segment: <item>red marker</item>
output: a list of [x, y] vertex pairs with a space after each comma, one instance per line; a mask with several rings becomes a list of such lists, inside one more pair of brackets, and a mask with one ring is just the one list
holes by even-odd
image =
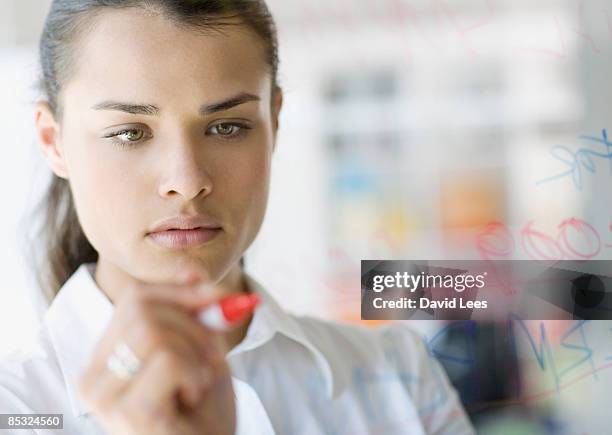
[[206, 307], [198, 313], [198, 317], [202, 324], [212, 329], [223, 331], [231, 328], [242, 320], [253, 311], [260, 301], [260, 296], [254, 292], [250, 294], [243, 294], [227, 296], [215, 303]]

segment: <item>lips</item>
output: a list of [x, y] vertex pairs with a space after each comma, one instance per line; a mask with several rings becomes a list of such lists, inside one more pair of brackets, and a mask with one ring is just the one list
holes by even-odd
[[220, 228], [221, 226], [211, 218], [205, 215], [178, 215], [158, 222], [148, 233], [152, 233], [173, 230], [179, 230], [208, 229]]
[[217, 237], [222, 230], [221, 226], [211, 218], [205, 215], [180, 215], [158, 222], [147, 234], [147, 238], [163, 248], [176, 249], [199, 246], [212, 240]]
[[171, 229], [163, 231], [159, 231], [149, 234], [148, 238], [161, 247], [171, 249], [179, 249], [200, 246], [216, 238], [221, 231], [221, 228], [197, 228], [195, 229]]

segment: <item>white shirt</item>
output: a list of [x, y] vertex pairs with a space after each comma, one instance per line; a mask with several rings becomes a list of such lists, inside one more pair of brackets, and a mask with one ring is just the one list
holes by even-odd
[[[474, 434], [473, 429], [441, 366], [427, 351], [420, 337], [410, 329], [396, 324], [374, 329], [362, 326], [346, 325], [288, 314], [252, 277], [246, 275], [250, 290], [260, 294], [262, 301], [256, 310], [244, 340], [225, 356], [231, 368], [237, 408], [237, 435], [396, 434]], [[19, 430], [14, 433], [99, 435], [105, 433], [78, 395], [78, 379], [88, 363], [88, 359], [112, 318], [113, 305], [99, 288], [93, 277], [96, 263], [89, 263], [81, 266], [64, 285], [45, 314], [35, 342], [0, 362], [0, 413], [63, 413], [63, 430]]]

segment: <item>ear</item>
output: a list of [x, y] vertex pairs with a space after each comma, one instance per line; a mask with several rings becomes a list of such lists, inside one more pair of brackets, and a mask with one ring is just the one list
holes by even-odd
[[276, 146], [276, 139], [279, 126], [279, 116], [282, 108], [283, 102], [283, 94], [282, 90], [279, 86], [275, 92], [273, 96], [272, 107], [272, 115], [273, 137], [273, 152]]
[[35, 124], [40, 146], [41, 153], [52, 171], [60, 178], [68, 179], [68, 173], [63, 153], [60, 142], [60, 128], [47, 101], [40, 101], [36, 103], [35, 112]]

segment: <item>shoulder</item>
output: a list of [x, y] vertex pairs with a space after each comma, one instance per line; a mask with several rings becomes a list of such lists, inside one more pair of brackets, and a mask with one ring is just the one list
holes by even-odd
[[414, 346], [422, 346], [422, 337], [418, 332], [408, 326], [397, 323], [386, 324], [381, 326], [371, 327], [359, 324], [342, 323], [308, 316], [291, 315], [297, 321], [306, 335], [317, 341], [338, 343], [338, 339], [349, 346], [355, 345], [359, 348], [363, 348], [368, 344], [374, 345], [378, 347], [388, 344], [393, 344], [398, 341], [404, 342], [405, 345]]
[[[407, 395], [397, 395], [398, 389], [394, 390], [396, 399], [405, 404], [409, 400], [417, 411], [422, 425], [426, 433], [445, 435], [472, 435], [474, 431], [456, 392], [439, 362], [432, 354], [422, 335], [405, 324], [394, 323], [372, 328], [361, 325], [342, 324], [303, 316], [294, 316], [295, 320], [299, 323], [304, 334], [317, 349], [323, 353], [334, 368], [335, 375], [342, 379], [348, 372], [351, 379], [378, 385], [387, 397], [391, 395], [391, 385], [398, 385]], [[411, 399], [400, 400], [403, 396]]]
[[409, 365], [416, 370], [429, 356], [422, 337], [418, 332], [405, 325], [396, 323], [373, 327], [369, 327], [364, 325], [348, 324], [314, 318], [309, 316], [294, 316], [304, 333], [315, 346], [329, 357], [340, 354], [343, 360], [358, 362], [361, 366], [365, 364], [379, 367], [383, 364], [397, 363], [406, 369]]
[[23, 413], [34, 412], [38, 409], [42, 409], [48, 402], [45, 398], [45, 392], [58, 391], [58, 387], [63, 390], [62, 375], [46, 329], [41, 325], [37, 331], [36, 336], [0, 359], [0, 407], [7, 412]]

